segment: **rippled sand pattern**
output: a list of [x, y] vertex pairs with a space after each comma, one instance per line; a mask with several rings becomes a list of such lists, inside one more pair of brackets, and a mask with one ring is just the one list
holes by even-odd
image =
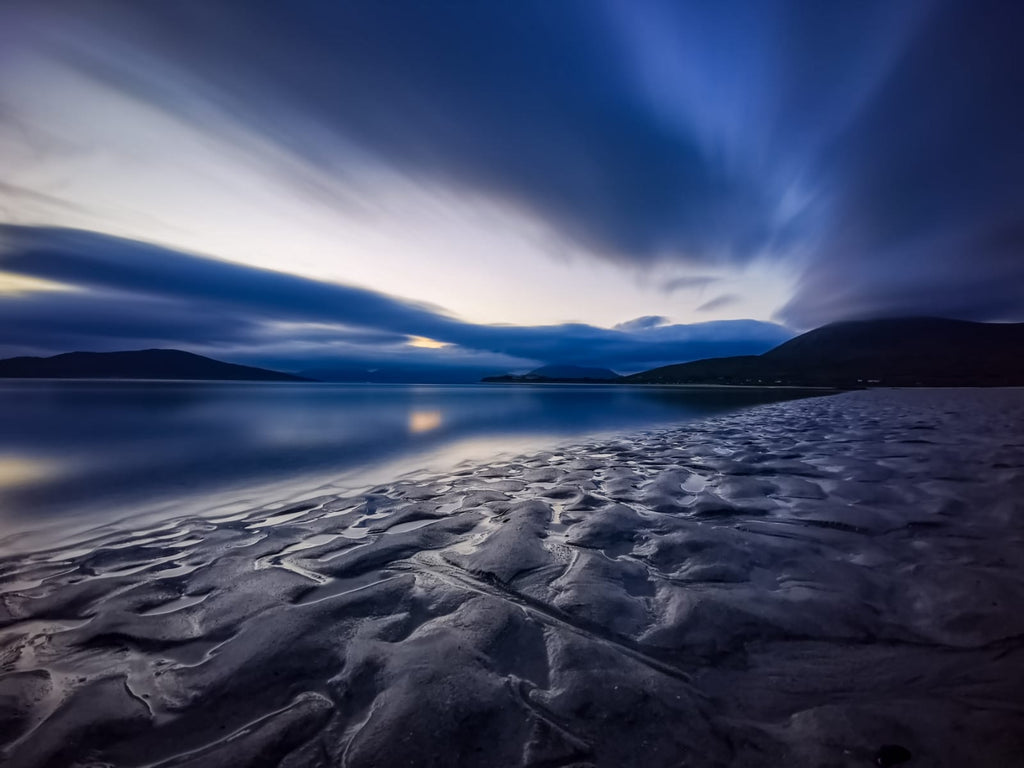
[[102, 530], [69, 546], [0, 561], [0, 743], [11, 766], [115, 765], [120, 766], [868, 766], [886, 743], [909, 749], [914, 766], [1024, 766], [1024, 391], [870, 391], [766, 406], [685, 426], [401, 482], [353, 498], [317, 498], [297, 506], [215, 519], [192, 517], [144, 530]]

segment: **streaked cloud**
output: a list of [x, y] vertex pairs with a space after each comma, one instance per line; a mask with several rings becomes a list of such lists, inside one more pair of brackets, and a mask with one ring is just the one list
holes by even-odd
[[708, 312], [718, 310], [739, 303], [742, 299], [734, 294], [722, 294], [700, 304], [696, 309], [697, 312]]
[[673, 278], [663, 283], [661, 287], [663, 291], [670, 293], [677, 291], [691, 289], [702, 290], [715, 283], [722, 281], [720, 277], [701, 275], [703, 276], [686, 276]]
[[[665, 327], [710, 316], [776, 318], [796, 330], [843, 318], [900, 314], [940, 314], [979, 319], [1024, 319], [1024, 229], [1021, 225], [1024, 118], [1018, 32], [1024, 25], [1024, 4], [998, 1], [817, 3], [783, 0], [682, 3], [657, 0], [479, 2], [285, 3], [268, 0], [156, 3], [9, 0], [0, 10], [0, 218], [14, 224], [84, 228], [275, 270], [286, 294], [292, 278], [365, 288], [344, 321], [352, 325], [382, 312], [376, 332], [430, 338], [459, 349], [509, 356], [521, 338], [489, 324], [510, 321], [518, 328], [556, 327], [576, 344], [595, 328], [646, 315], [670, 318]], [[216, 344], [275, 337], [273, 322], [324, 322], [319, 312], [286, 313], [269, 294], [257, 320], [226, 292], [191, 296], [202, 310], [164, 323], [183, 333], [221, 313], [226, 319]], [[66, 315], [98, 328], [114, 307], [131, 305], [144, 273], [175, 283], [158, 258], [119, 267], [119, 285], [94, 286], [68, 262], [53, 270], [94, 292], [67, 303]], [[138, 305], [138, 322], [122, 335], [135, 338], [159, 330], [160, 312]], [[26, 343], [61, 320], [40, 315], [26, 331]], [[89, 303], [100, 290], [124, 294], [106, 309]], [[385, 309], [373, 296], [410, 296]]]

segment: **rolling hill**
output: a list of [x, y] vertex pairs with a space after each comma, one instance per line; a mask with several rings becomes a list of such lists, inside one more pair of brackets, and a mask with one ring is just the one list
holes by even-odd
[[937, 318], [904, 318], [835, 323], [807, 332], [759, 356], [715, 358], [661, 367], [624, 378], [626, 383], [671, 383], [850, 387], [873, 386], [1024, 386], [1024, 323], [983, 323]]
[[310, 381], [298, 376], [260, 368], [227, 363], [184, 351], [169, 349], [152, 349], [136, 351], [110, 352], [72, 352], [49, 357], [18, 357], [0, 360], [0, 378], [83, 378], [116, 379], [274, 381]]
[[622, 377], [610, 369], [569, 365], [545, 365], [526, 374], [520, 375], [508, 374], [500, 376], [493, 376], [482, 378], [483, 382], [504, 383], [609, 383], [621, 381]]

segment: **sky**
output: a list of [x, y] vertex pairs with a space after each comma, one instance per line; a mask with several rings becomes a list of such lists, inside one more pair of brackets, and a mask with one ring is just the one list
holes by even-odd
[[546, 362], [603, 365], [625, 372], [709, 356], [759, 353], [798, 333], [837, 320], [931, 314], [987, 321], [1024, 321], [1024, 4], [998, 1], [635, 0], [223, 1], [4, 0], [0, 10], [0, 356], [168, 347], [291, 370], [397, 367], [485, 372], [521, 371]]

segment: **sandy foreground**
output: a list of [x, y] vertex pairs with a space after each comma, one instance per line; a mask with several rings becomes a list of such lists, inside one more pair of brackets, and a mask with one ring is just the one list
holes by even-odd
[[401, 481], [350, 498], [322, 497], [287, 508], [215, 518], [192, 517], [135, 530], [100, 529], [70, 545], [0, 560], [0, 762], [15, 766], [111, 765], [118, 766], [864, 766], [893, 764], [910, 754], [909, 766], [1024, 766], [1024, 390], [876, 390], [763, 406], [693, 424]]

